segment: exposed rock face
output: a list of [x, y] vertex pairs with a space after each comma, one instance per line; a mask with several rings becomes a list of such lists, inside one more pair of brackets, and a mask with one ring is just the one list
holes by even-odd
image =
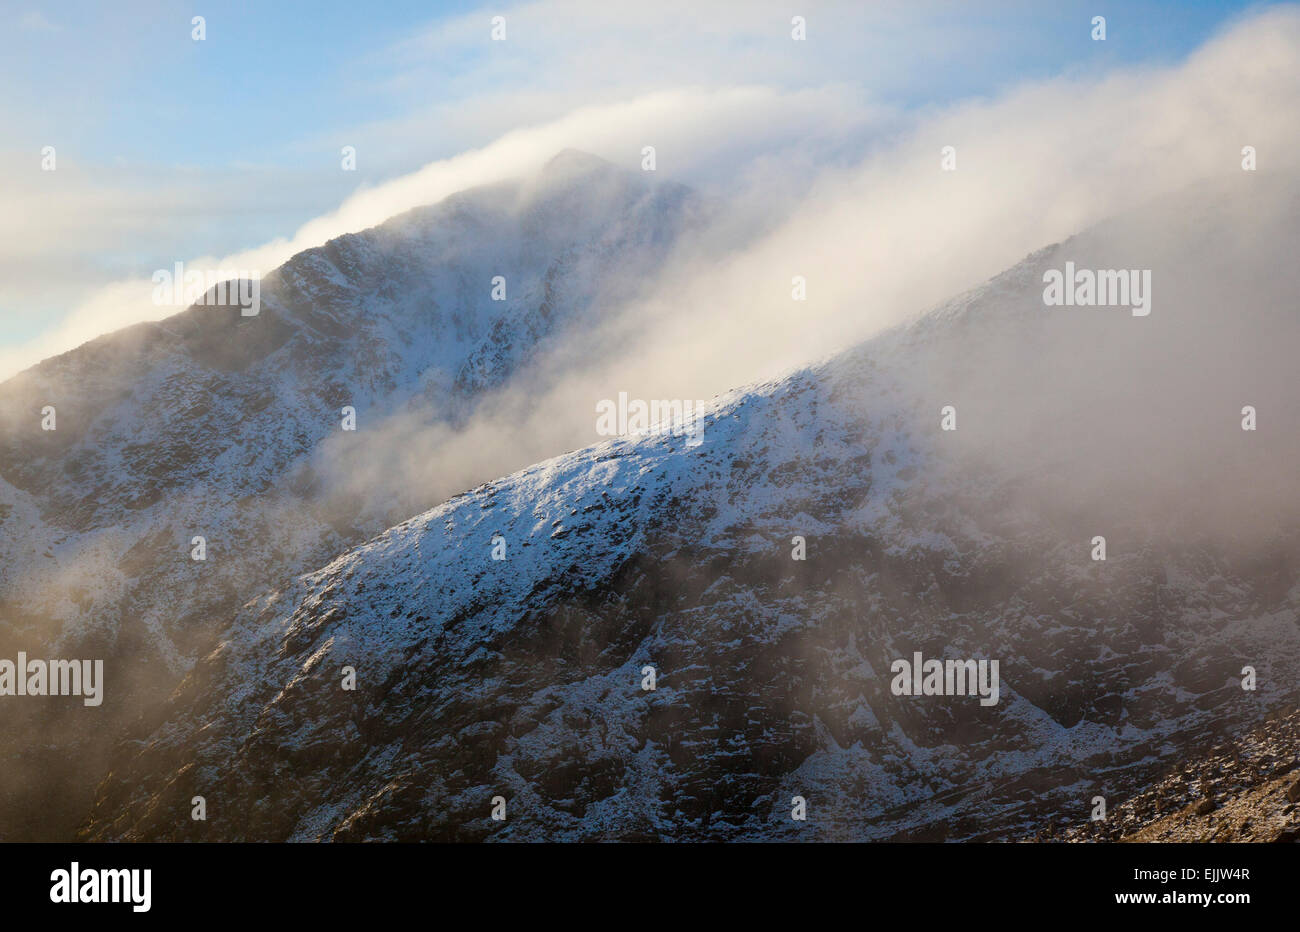
[[[243, 318], [235, 307], [197, 306], [161, 322], [134, 326], [42, 363], [0, 385], [0, 656], [103, 657], [108, 673], [104, 705], [90, 715], [78, 702], [8, 700], [1, 746], [6, 771], [0, 803], [0, 839], [66, 839], [85, 813], [109, 745], [134, 729], [152, 730], [155, 710], [246, 600], [316, 566], [442, 496], [418, 488], [395, 515], [383, 504], [369, 508], [322, 480], [319, 459], [325, 444], [362, 446], [365, 428], [394, 413], [419, 410], [424, 423], [457, 423], [530, 361], [662, 263], [701, 207], [685, 188], [654, 184], [588, 156], [564, 152], [532, 180], [470, 191], [300, 254], [264, 278], [260, 315]], [[362, 431], [341, 433], [341, 408], [354, 406]], [[42, 431], [40, 411], [55, 405], [58, 429]], [[507, 278], [507, 301], [491, 300], [492, 278]], [[191, 560], [191, 539], [206, 537], [207, 561]]]
[[[1132, 219], [1041, 251], [982, 288], [826, 364], [714, 400], [699, 447], [665, 434], [612, 441], [542, 463], [454, 498], [242, 607], [216, 649], [198, 663], [164, 710], [164, 723], [141, 745], [123, 749], [82, 832], [87, 839], [625, 839], [1010, 839], [1085, 819], [1094, 795], [1125, 798], [1217, 733], [1243, 729], [1297, 700], [1300, 665], [1296, 451], [1300, 405], [1290, 365], [1300, 347], [1300, 322], [1268, 301], [1222, 313], [1245, 283], [1267, 275], [1280, 294], [1300, 293], [1295, 266], [1282, 261], [1294, 232], [1245, 246], [1223, 241], [1200, 201], [1157, 205]], [[1043, 309], [1042, 274], [1068, 260], [1090, 268], [1128, 267], [1137, 256], [1163, 285], [1146, 320], [1105, 308]], [[891, 688], [893, 660], [924, 656], [999, 660], [1001, 701], [985, 708], [972, 696], [898, 696]], [[1243, 439], [1236, 414], [1244, 397], [1269, 410], [1277, 428]], [[1185, 233], [1175, 249], [1142, 251], [1143, 230], [1175, 224]], [[1260, 220], [1300, 217], [1292, 188]], [[189, 820], [192, 795], [208, 799], [208, 822]], [[808, 800], [808, 821], [791, 820], [792, 796]], [[1107, 560], [1089, 558], [1095, 534], [1107, 536]], [[941, 430], [940, 409], [952, 404], [959, 430]], [[495, 796], [507, 800], [506, 821], [488, 818]], [[792, 560], [792, 536], [806, 538], [807, 560]], [[1259, 672], [1255, 690], [1240, 686], [1245, 665]], [[490, 558], [495, 536], [507, 541], [506, 560]], [[343, 667], [356, 668], [356, 690], [342, 689]], [[657, 689], [643, 690], [644, 667], [656, 668]]]

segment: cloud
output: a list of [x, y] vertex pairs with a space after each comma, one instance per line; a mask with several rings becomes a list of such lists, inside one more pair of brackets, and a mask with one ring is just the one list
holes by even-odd
[[[858, 90], [833, 84], [793, 91], [763, 87], [681, 88], [575, 110], [559, 118], [508, 132], [494, 141], [353, 194], [336, 209], [302, 225], [291, 235], [224, 256], [171, 256], [193, 267], [270, 270], [296, 252], [464, 188], [526, 173], [566, 146], [583, 149], [635, 168], [642, 145], [657, 146], [660, 174], [730, 196], [741, 210], [788, 211], [788, 223], [749, 251], [703, 273], [679, 272], [664, 301], [706, 308], [696, 327], [732, 303], [765, 322], [730, 338], [738, 343], [716, 374], [739, 382], [806, 354], [822, 353], [978, 281], [1035, 248], [1151, 194], [1233, 166], [1241, 144], [1257, 145], [1264, 166], [1283, 157], [1294, 122], [1296, 9], [1280, 7], [1249, 18], [1178, 66], [1028, 84], [991, 99], [907, 114], [877, 105]], [[166, 316], [176, 309], [152, 306], [148, 270], [136, 279], [110, 284], [79, 304], [58, 327], [25, 344], [0, 351], [1, 376], [117, 327]], [[411, 42], [428, 53], [483, 25], [471, 16]], [[809, 278], [809, 302], [795, 315], [782, 303], [794, 273]], [[937, 152], [946, 144], [958, 148], [958, 172], [939, 173]], [[878, 16], [872, 35], [891, 35], [899, 13], [891, 6]], [[707, 16], [703, 33], [715, 41], [728, 24], [726, 11]], [[580, 28], [588, 14], [604, 29], [603, 14], [574, 7], [575, 35], [601, 32]], [[537, 29], [562, 30], [565, 18], [551, 14]], [[790, 349], [770, 359], [764, 342]], [[634, 34], [639, 21], [632, 15], [623, 27]], [[859, 152], [857, 165], [846, 168], [848, 152]]]
[[[123, 294], [123, 280], [143, 281], [156, 268], [239, 252], [255, 253], [258, 266], [271, 268], [298, 247], [372, 223], [465, 184], [524, 171], [567, 145], [606, 153], [622, 164], [645, 143], [661, 147], [665, 175], [707, 185], [686, 151], [692, 127], [709, 134], [683, 102], [681, 132], [613, 117], [632, 137], [601, 150], [601, 137], [578, 124], [620, 112], [634, 120], [644, 101], [765, 93], [781, 99], [764, 110], [757, 102], [732, 114], [699, 104], [735, 135], [728, 157], [741, 175], [766, 157], [768, 182], [793, 191], [826, 165], [860, 156], [869, 141], [895, 131], [900, 114], [881, 100], [911, 101], [918, 92], [981, 94], [1024, 66], [1042, 68], [1044, 38], [1076, 14], [1075, 0], [1045, 17], [1026, 17], [1018, 2], [988, 4], [969, 14], [941, 2], [811, 2], [798, 9], [807, 22], [808, 42], [791, 41], [791, 11], [779, 2], [705, 4], [671, 0], [652, 9], [587, 0], [539, 0], [441, 18], [379, 51], [336, 63], [327, 55], [312, 74], [314, 91], [297, 87], [273, 127], [254, 122], [235, 162], [204, 154], [203, 169], [176, 162], [195, 155], [158, 137], [146, 118], [157, 108], [173, 120], [243, 121], [246, 96], [196, 103], [188, 27], [160, 44], [152, 4], [93, 19], [64, 37], [67, 62], [50, 74], [40, 69], [37, 54], [19, 47], [6, 61], [16, 85], [39, 73], [41, 86], [0, 104], [14, 149], [0, 155], [0, 253], [7, 257], [0, 281], [0, 306], [8, 318], [0, 331], [0, 378], [115, 327], [161, 314]], [[47, 143], [59, 147], [59, 172], [36, 173], [34, 152]], [[339, 172], [337, 152], [345, 144], [358, 148], [359, 171]], [[507, 16], [508, 41], [490, 41], [490, 15]], [[178, 73], [174, 93], [156, 94], [158, 68]], [[261, 82], [277, 101], [284, 75], [270, 67]], [[1059, 53], [1092, 48], [1079, 31], [1079, 42], [1046, 56], [1059, 69]], [[92, 108], [82, 91], [88, 82], [105, 92]], [[295, 107], [319, 109], [310, 121], [295, 120]], [[249, 30], [256, 18], [245, 14], [228, 25]], [[730, 174], [720, 159], [711, 180]], [[476, 171], [495, 158], [499, 169]], [[995, 44], [1008, 54], [988, 56]]]
[[[364, 462], [340, 462], [337, 478], [358, 494], [399, 494], [405, 487], [431, 490], [435, 500], [544, 458], [596, 441], [594, 405], [625, 390], [633, 398], [703, 399], [845, 349], [1010, 267], [1034, 250], [1208, 178], [1241, 180], [1241, 146], [1255, 145], [1263, 165], [1284, 166], [1300, 130], [1300, 12], [1276, 10], [1245, 21], [1176, 67], [1132, 69], [1100, 79], [1064, 79], [1024, 86], [997, 99], [960, 105], [925, 115], [853, 167], [822, 166], [781, 211], [783, 220], [761, 235], [726, 229], [687, 249], [650, 285], [648, 298], [604, 311], [603, 325], [585, 331], [484, 406], [461, 432], [407, 411], [371, 433]], [[768, 180], [783, 167], [778, 158], [775, 173], [751, 172], [729, 200], [734, 210], [759, 212], [772, 195]], [[957, 171], [941, 171], [940, 151], [947, 144], [957, 148]], [[791, 301], [791, 278], [807, 278], [807, 301]], [[1249, 217], [1223, 216], [1249, 242]], [[1183, 230], [1170, 230], [1162, 239], [1173, 252]]]
[[39, 32], [58, 32], [63, 28], [51, 22], [39, 11], [29, 11], [20, 18], [20, 26], [25, 30]]
[[[773, 151], [808, 152], [850, 132], [860, 132], [885, 113], [868, 108], [853, 92], [838, 88], [786, 93], [764, 88], [733, 88], [720, 90], [686, 89], [651, 94], [619, 104], [579, 109], [556, 121], [509, 132], [489, 145], [429, 164], [417, 171], [354, 194], [333, 211], [305, 223], [290, 236], [224, 256], [172, 257], [165, 262], [182, 261], [190, 268], [271, 270], [301, 250], [322, 244], [335, 236], [371, 227], [415, 206], [435, 202], [457, 191], [532, 172], [563, 148], [580, 148], [634, 169], [639, 167], [643, 145], [655, 145], [662, 174], [702, 182], [728, 178], [759, 153]], [[147, 274], [105, 286], [78, 305], [58, 327], [21, 346], [0, 351], [0, 375], [7, 376], [41, 359], [70, 349], [101, 334], [137, 322], [161, 319], [181, 309], [151, 305], [152, 283]]]

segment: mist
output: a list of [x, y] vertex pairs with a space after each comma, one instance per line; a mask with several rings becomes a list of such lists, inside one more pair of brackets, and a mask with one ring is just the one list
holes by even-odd
[[[1187, 226], [1185, 215], [1150, 213], [1164, 195], [1200, 202], [1217, 243], [1241, 244], [1237, 270], [1286, 269], [1284, 254], [1295, 238], [1294, 215], [1285, 207], [1292, 180], [1281, 172], [1300, 123], [1293, 101], [1300, 88], [1300, 13], [1278, 9], [1244, 22], [1175, 68], [1122, 72], [1097, 82], [1061, 80], [1017, 89], [1000, 100], [974, 102], [927, 116], [852, 167], [822, 167], [793, 196], [787, 187], [774, 198], [764, 172], [727, 194], [717, 220], [679, 244], [671, 263], [650, 282], [636, 282], [641, 298], [603, 309], [601, 326], [575, 334], [479, 405], [469, 422], [452, 426], [435, 410], [405, 410], [368, 425], [365, 457], [345, 455], [339, 442], [325, 446], [321, 461], [331, 484], [395, 518], [536, 461], [595, 442], [595, 405], [626, 391], [631, 398], [708, 400], [730, 389], [775, 377], [857, 345], [985, 281], [1034, 252], [1109, 219], [1103, 232], [1081, 242], [1108, 241], [1104, 267], [1147, 268], [1160, 257], [1152, 318], [1115, 326], [1151, 325], [1109, 364], [1121, 372], [1153, 372], [1148, 349], [1181, 319], [1229, 336], [1240, 320], [1213, 314], [1220, 299], [1263, 314], [1294, 293], [1286, 276], [1224, 277], [1222, 294], [1187, 287], [1204, 272], [1206, 230]], [[1033, 331], [984, 335], [987, 373], [1021, 371]], [[1081, 373], [1066, 397], [1089, 398], [1095, 385], [1117, 385], [1114, 371]], [[1173, 356], [1151, 383], [1189, 381]], [[1247, 356], [1217, 361], [1241, 375], [1260, 368]], [[1031, 381], [998, 383], [1002, 397], [1024, 398]], [[1249, 144], [1259, 153], [1259, 172], [1242, 172], [1242, 149]], [[1061, 309], [1041, 308], [1042, 282], [1025, 285], [1042, 316]], [[945, 144], [955, 147], [956, 171], [943, 171], [940, 158]], [[806, 278], [806, 301], [792, 299], [793, 276]], [[1038, 357], [1036, 371], [1050, 371], [1056, 357]], [[1094, 309], [1089, 327], [1114, 310]], [[1286, 315], [1274, 313], [1271, 326], [1286, 327]], [[1276, 345], [1294, 347], [1289, 330]], [[1080, 246], [1079, 259], [1097, 248]]]
[[[161, 516], [132, 500], [117, 526], [61, 527], [31, 542], [2, 573], [6, 647], [109, 657], [105, 721], [26, 710], [6, 746], [29, 752], [5, 781], [6, 806], [30, 811], [30, 799], [79, 787], [55, 828], [68, 829], [110, 758], [107, 740], [147, 733], [167, 711], [167, 695], [253, 596], [281, 589], [363, 539], [478, 485], [596, 441], [599, 404], [620, 397], [716, 403], [726, 394], [808, 369], [845, 388], [836, 401], [869, 422], [896, 416], [939, 489], [976, 475], [989, 494], [961, 517], [1006, 533], [1022, 515], [1042, 516], [1079, 542], [1106, 533], [1118, 555], [1203, 537], [1245, 557], [1275, 552], [1300, 515], [1296, 473], [1300, 420], [1293, 361], [1300, 346], [1300, 273], [1294, 259], [1300, 213], [1293, 147], [1300, 134], [1300, 10], [1278, 7], [1243, 20], [1181, 63], [1023, 84], [988, 97], [903, 114], [835, 83], [796, 91], [757, 86], [683, 87], [577, 108], [358, 193], [286, 236], [230, 255], [185, 260], [186, 267], [272, 270], [299, 252], [473, 187], [515, 180], [529, 197], [546, 163], [566, 147], [594, 153], [647, 184], [689, 183], [706, 206], [658, 264], [633, 263], [601, 284], [593, 315], [550, 339], [500, 387], [460, 405], [418, 396], [363, 410], [356, 435], [330, 434], [310, 456], [318, 487], [299, 498], [291, 474], [272, 475], [266, 491], [227, 505], [177, 496]], [[0, 354], [1, 374], [122, 327], [175, 313], [148, 300], [154, 283], [146, 276], [101, 288], [56, 331]], [[1137, 318], [1126, 307], [1046, 306], [1043, 273], [1069, 262], [1080, 268], [1150, 271], [1150, 315]], [[220, 518], [232, 531], [215, 545], [210, 578], [192, 597], [185, 542]], [[5, 517], [34, 528], [41, 516], [33, 497], [4, 481]], [[864, 361], [890, 370], [907, 399], [876, 397]], [[50, 761], [39, 741], [54, 733], [72, 736], [78, 760]], [[869, 500], [858, 517], [873, 534], [885, 506]], [[18, 378], [8, 386], [25, 405], [33, 383]], [[1258, 411], [1258, 431], [1241, 430], [1245, 405]], [[641, 172], [644, 146], [656, 147], [656, 171]], [[1257, 152], [1258, 171], [1242, 171], [1245, 146]], [[941, 430], [944, 407], [956, 409], [956, 431]], [[28, 418], [27, 406], [16, 405], [6, 425]], [[520, 221], [530, 200], [522, 195], [510, 217]], [[82, 514], [91, 510], [98, 490], [86, 488]], [[117, 365], [137, 349], [125, 339]]]

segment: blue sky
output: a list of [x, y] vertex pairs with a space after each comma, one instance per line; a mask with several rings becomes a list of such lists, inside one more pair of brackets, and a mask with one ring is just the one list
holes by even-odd
[[[299, 168], [314, 143], [336, 133], [341, 139], [359, 125], [411, 113], [434, 96], [457, 92], [457, 75], [480, 72], [497, 48], [481, 42], [411, 66], [419, 82], [396, 89], [391, 83], [405, 65], [385, 53], [441, 22], [479, 13], [485, 36], [491, 14], [511, 12], [508, 5], [392, 0], [367, 4], [347, 2], [65, 3], [26, 5], [19, 0], [5, 0], [10, 24], [38, 14], [52, 28], [11, 28], [0, 70], [9, 100], [3, 111], [11, 126], [5, 146], [37, 147], [57, 138], [86, 162], [129, 162], [215, 168], [242, 164]], [[1073, 2], [959, 3], [898, 22], [883, 14], [869, 39], [902, 50], [915, 43], [918, 55], [897, 54], [882, 71], [848, 59], [808, 71], [809, 83], [840, 74], [849, 81], [860, 75], [888, 101], [915, 106], [989, 94], [1014, 83], [1062, 73], [1142, 62], [1169, 62], [1195, 48], [1226, 19], [1258, 4], [1219, 0], [1126, 0], [1122, 3]], [[438, 152], [433, 145], [380, 160], [386, 171], [403, 171], [453, 150], [458, 141], [448, 140]], [[1105, 44], [1078, 41], [1092, 15], [1106, 15], [1109, 35]], [[198, 12], [207, 18], [207, 41], [191, 42], [189, 19]], [[835, 12], [810, 12], [812, 36]], [[509, 76], [490, 75], [478, 90], [507, 83]], [[772, 26], [774, 42], [786, 40], [784, 19]], [[927, 54], [941, 46], [944, 57]]]
[[[662, 88], [761, 85], [788, 90], [843, 85], [884, 107], [916, 113], [1055, 76], [1076, 77], [1179, 61], [1225, 23], [1261, 3], [1129, 0], [1125, 2], [777, 3], [650, 5], [547, 0], [524, 5], [414, 2], [91, 2], [31, 3], [3, 0], [5, 44], [0, 60], [0, 117], [7, 128], [0, 146], [0, 200], [10, 220], [0, 219], [0, 348], [31, 340], [105, 282], [143, 274], [189, 255], [222, 255], [285, 236], [362, 190], [488, 143], [513, 129], [554, 120], [586, 104], [609, 104]], [[46, 178], [35, 173], [41, 148], [56, 145], [60, 170]], [[806, 15], [810, 40], [799, 48], [789, 42], [789, 17]], [[508, 42], [487, 41], [491, 16], [507, 16]], [[358, 171], [339, 171], [339, 149], [357, 146]], [[1088, 38], [1092, 16], [1107, 17], [1107, 42]], [[193, 15], [206, 17], [206, 41], [191, 40]]]

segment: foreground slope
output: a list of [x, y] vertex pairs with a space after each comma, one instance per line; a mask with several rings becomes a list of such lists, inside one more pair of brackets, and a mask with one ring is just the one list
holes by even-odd
[[[82, 835], [93, 839], [955, 839], [1016, 837], [1087, 818], [1094, 796], [1126, 797], [1189, 747], [1295, 701], [1300, 650], [1296, 453], [1300, 413], [1293, 367], [1300, 341], [1296, 184], [1231, 180], [1184, 192], [1033, 255], [989, 284], [830, 362], [714, 400], [700, 446], [669, 435], [619, 439], [548, 461], [455, 498], [243, 607], [217, 647], [192, 669], [148, 741], [122, 748]], [[1148, 318], [1117, 308], [1043, 306], [1043, 273], [1068, 261], [1090, 269], [1151, 269], [1156, 290]], [[986, 708], [973, 696], [895, 696], [890, 664], [919, 651], [927, 657], [998, 659], [1000, 702]], [[1241, 430], [1242, 405], [1258, 408], [1260, 429]], [[792, 796], [808, 800], [808, 821], [790, 820]], [[206, 797], [208, 821], [190, 820], [193, 796]], [[488, 818], [495, 796], [507, 799], [507, 820]], [[958, 429], [941, 430], [941, 408], [952, 405]], [[1107, 537], [1107, 560], [1092, 560], [1097, 534]], [[1241, 688], [1243, 666], [1258, 671], [1256, 689]], [[806, 539], [807, 560], [792, 559], [793, 537]], [[494, 537], [507, 542], [506, 560], [491, 560]], [[656, 668], [657, 689], [642, 689], [645, 666]]]
[[1300, 842], [1300, 711], [1281, 710], [1256, 727], [1204, 752], [1193, 753], [1140, 793], [1124, 801], [1103, 819], [1075, 825], [1050, 836], [1053, 840], [1084, 841], [1118, 840], [1128, 842]]

